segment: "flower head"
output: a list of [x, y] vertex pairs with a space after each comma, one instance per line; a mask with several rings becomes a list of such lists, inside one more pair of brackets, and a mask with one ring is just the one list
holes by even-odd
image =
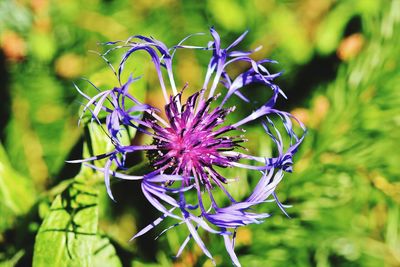
[[[264, 65], [277, 62], [267, 59], [256, 61], [249, 56], [255, 51], [237, 51], [232, 49], [245, 38], [246, 32], [225, 49], [221, 47], [220, 37], [215, 30], [211, 28], [212, 41], [206, 46], [183, 45], [185, 41], [194, 35], [189, 36], [172, 48], [155, 39], [138, 35], [123, 41], [105, 43], [111, 48], [100, 56], [106, 60], [117, 79], [118, 86], [102, 92], [91, 98], [76, 88], [88, 101], [84, 108], [83, 114], [90, 110], [92, 121], [102, 124], [100, 118], [105, 115], [106, 130], [114, 149], [107, 153], [82, 160], [71, 162], [83, 162], [87, 165], [104, 173], [105, 184], [110, 197], [114, 199], [110, 186], [110, 176], [130, 180], [140, 180], [143, 193], [149, 202], [164, 215], [136, 234], [133, 238], [143, 235], [156, 226], [167, 217], [177, 219], [178, 223], [162, 232], [183, 224], [188, 228], [188, 235], [177, 255], [178, 257], [190, 239], [194, 240], [211, 260], [212, 256], [203, 242], [199, 234], [200, 229], [223, 237], [227, 251], [235, 265], [240, 265], [234, 251], [236, 228], [253, 223], [260, 223], [270, 215], [266, 213], [256, 213], [252, 208], [271, 199], [284, 211], [283, 206], [275, 196], [275, 188], [282, 179], [285, 172], [291, 172], [292, 158], [304, 137], [305, 129], [302, 123], [288, 113], [274, 108], [279, 95], [286, 97], [279, 87], [273, 81], [280, 73], [271, 74]], [[142, 103], [127, 91], [136, 80], [131, 75], [126, 82], [122, 82], [121, 74], [128, 59], [133, 53], [140, 50], [147, 52], [154, 64], [165, 102], [163, 119], [162, 111], [148, 104]], [[177, 49], [194, 49], [212, 52], [202, 89], [189, 96], [184, 103], [182, 97], [186, 84], [179, 92], [176, 86], [172, 66], [173, 58]], [[256, 186], [248, 198], [244, 200], [236, 200], [225, 187], [231, 181], [217, 171], [222, 167], [244, 168], [259, 173], [260, 177]], [[272, 92], [272, 96], [260, 105], [255, 107], [253, 112], [233, 123], [228, 123], [227, 116], [236, 109], [232, 106], [226, 106], [227, 101], [233, 97], [252, 104], [246, 96], [245, 88], [252, 84], [265, 87]], [[278, 153], [277, 157], [257, 156], [247, 153], [245, 134], [241, 127], [252, 121], [264, 129], [266, 136], [259, 139], [270, 138], [276, 146]], [[125, 161], [127, 154], [145, 151], [153, 170], [143, 176], [127, 175]], [[152, 143], [147, 145], [126, 145], [121, 140], [121, 132], [132, 127], [153, 139]], [[226, 70], [227, 66], [241, 61], [249, 63], [249, 69], [233, 78]], [[123, 49], [124, 53], [117, 70], [108, 62], [107, 55], [117, 49]], [[283, 124], [285, 133], [289, 136], [290, 143], [286, 145], [272, 118], [275, 115]], [[215, 190], [221, 190], [230, 204], [221, 207], [214, 198]], [[100, 168], [86, 162], [101, 159], [106, 159], [104, 167]], [[186, 197], [193, 190], [197, 195], [197, 201], [191, 204]], [[304, 131], [300, 138], [294, 131], [293, 121]], [[167, 89], [165, 78], [170, 83], [171, 93]]]

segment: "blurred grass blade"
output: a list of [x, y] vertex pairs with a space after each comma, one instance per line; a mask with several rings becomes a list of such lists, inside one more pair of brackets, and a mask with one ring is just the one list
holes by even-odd
[[6, 154], [1, 144], [0, 145], [0, 203], [1, 201], [0, 210], [0, 230], [1, 232], [11, 226], [16, 216], [26, 213], [31, 207], [35, 198], [35, 191], [31, 180], [28, 179], [18, 173], [11, 167]]

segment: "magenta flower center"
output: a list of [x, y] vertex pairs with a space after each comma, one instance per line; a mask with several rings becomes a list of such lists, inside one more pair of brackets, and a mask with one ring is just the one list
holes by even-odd
[[235, 129], [232, 125], [222, 126], [225, 121], [226, 115], [230, 113], [233, 109], [226, 109], [218, 107], [210, 111], [210, 105], [214, 98], [212, 98], [207, 101], [199, 101], [196, 107], [196, 102], [199, 92], [189, 97], [186, 104], [179, 108], [181, 94], [171, 99], [170, 103], [165, 108], [168, 120], [168, 125], [151, 124], [155, 134], [154, 142], [158, 147], [158, 152], [153, 152], [150, 156], [153, 161], [154, 166], [164, 169], [173, 174], [181, 174], [185, 177], [198, 176], [204, 184], [211, 185], [210, 180], [219, 180], [225, 183], [226, 179], [221, 176], [214, 170], [214, 166], [224, 167], [229, 167], [232, 160], [236, 161], [239, 159], [223, 155], [223, 152], [233, 150], [240, 145], [237, 144], [244, 141], [243, 136], [222, 136]]

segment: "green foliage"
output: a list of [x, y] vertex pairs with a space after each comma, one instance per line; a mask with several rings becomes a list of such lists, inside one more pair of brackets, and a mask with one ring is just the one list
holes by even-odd
[[93, 184], [87, 181], [93, 181], [93, 172], [88, 168], [84, 168], [82, 171], [61, 194], [57, 195], [52, 204], [36, 236], [33, 262], [33, 266], [122, 266], [114, 247], [108, 238], [98, 232], [98, 190], [93, 188]]
[[[98, 205], [99, 201], [98, 184], [101, 179], [99, 174], [95, 174], [90, 167], [82, 167], [80, 173], [63, 187], [61, 192], [54, 199], [48, 211], [45, 212], [45, 217], [36, 237], [34, 250], [33, 265], [38, 267], [54, 265], [57, 266], [99, 266], [100, 263], [109, 266], [121, 266], [120, 260], [116, 255], [115, 249], [107, 237], [98, 232], [99, 210]], [[107, 139], [102, 136], [101, 127], [94, 125], [88, 129], [90, 135], [83, 154], [87, 158], [93, 153], [97, 154], [107, 146]]]
[[[283, 203], [294, 205], [287, 210], [292, 219], [285, 218], [278, 208], [267, 203], [261, 209], [274, 215], [262, 224], [241, 229], [238, 233], [236, 250], [243, 266], [399, 266], [400, 242], [400, 190], [397, 146], [400, 142], [400, 76], [398, 59], [400, 55], [400, 1], [261, 1], [257, 0], [241, 1], [99, 1], [19, 1], [0, 1], [0, 68], [4, 74], [0, 78], [0, 96], [2, 100], [0, 119], [0, 266], [77, 266], [212, 266], [196, 245], [191, 242], [179, 260], [171, 259], [188, 233], [183, 227], [171, 230], [154, 242], [151, 235], [128, 243], [131, 236], [159, 215], [145, 204], [137, 183], [112, 180], [112, 189], [119, 203], [115, 204], [107, 197], [101, 175], [86, 168], [64, 163], [69, 160], [107, 152], [111, 147], [102, 129], [90, 123], [90, 116], [83, 118], [84, 130], [77, 126], [79, 106], [83, 100], [74, 89], [72, 81], [91, 96], [97, 91], [78, 77], [88, 77], [98, 88], [107, 89], [117, 82], [103, 61], [89, 50], [103, 50], [95, 43], [125, 38], [133, 34], [149, 34], [166, 41], [167, 45], [173, 45], [189, 33], [206, 32], [208, 27], [214, 25], [222, 35], [223, 42], [228, 43], [245, 29], [251, 30], [242, 48], [265, 46], [256, 56], [276, 59], [282, 64], [277, 67], [286, 71], [280, 81], [288, 95], [292, 112], [307, 124], [308, 134], [295, 161], [293, 174], [288, 174], [277, 190], [278, 196]], [[146, 56], [141, 54], [127, 62], [126, 69], [144, 77], [131, 88], [133, 94], [141, 100], [160, 105], [162, 99], [156, 78]], [[188, 90], [196, 90], [202, 83], [202, 67], [208, 62], [194, 52], [177, 56], [176, 74], [181, 84], [191, 78]], [[239, 182], [229, 187], [236, 198], [246, 198], [258, 177], [244, 171], [226, 170], [227, 177], [241, 177]], [[220, 239], [206, 235], [204, 239], [215, 257], [218, 266], [230, 266], [230, 260]], [[259, 139], [260, 133], [250, 127], [246, 133], [251, 151], [272, 154], [269, 141]], [[124, 142], [152, 142], [135, 136], [135, 131], [124, 135]], [[133, 159], [135, 169], [140, 171], [143, 154]], [[233, 116], [240, 118], [248, 111], [237, 110]], [[110, 59], [114, 63], [119, 60], [119, 55]], [[246, 66], [231, 70], [236, 73]]]
[[114, 246], [111, 244], [109, 239], [105, 236], [97, 235], [96, 238], [93, 248], [92, 253], [92, 262], [90, 266], [113, 266], [118, 267], [122, 266], [122, 264], [119, 258], [116, 253]]
[[[92, 254], [95, 254], [94, 245], [99, 242], [96, 237], [98, 216], [97, 204], [97, 192], [89, 187], [74, 181], [69, 188], [56, 197], [51, 206], [49, 214], [47, 215], [38, 231], [36, 238], [33, 262], [33, 266], [48, 266], [52, 265], [61, 266], [92, 266]], [[84, 176], [80, 179], [88, 178]]]
[[[398, 155], [390, 152], [399, 141], [400, 136], [398, 119], [400, 94], [396, 88], [399, 82], [399, 65], [394, 59], [400, 55], [396, 45], [399, 39], [398, 27], [400, 20], [393, 8], [380, 23], [363, 21], [370, 40], [357, 59], [341, 66], [335, 81], [326, 88], [321, 88], [316, 91], [310, 101], [310, 110], [306, 110], [309, 132], [306, 142], [301, 149], [300, 161], [295, 166], [294, 174], [282, 184], [278, 194], [284, 202], [295, 203], [294, 207], [288, 210], [293, 219], [283, 221], [279, 218], [273, 218], [268, 224], [252, 227], [253, 238], [249, 254], [241, 259], [244, 266], [264, 266], [267, 257], [269, 266], [285, 266], [289, 265], [302, 266], [314, 265], [319, 266], [394, 266], [399, 263], [397, 256], [399, 240], [399, 186], [398, 182], [399, 170], [396, 163], [399, 159]], [[381, 34], [382, 27], [386, 27], [385, 34]]]
[[0, 222], [0, 231], [3, 232], [13, 225], [13, 223], [16, 217], [25, 214], [33, 204], [35, 199], [35, 188], [33, 182], [15, 171], [11, 166], [9, 162], [4, 148], [0, 145], [0, 202], [2, 203], [0, 207], [0, 213], [2, 218]]

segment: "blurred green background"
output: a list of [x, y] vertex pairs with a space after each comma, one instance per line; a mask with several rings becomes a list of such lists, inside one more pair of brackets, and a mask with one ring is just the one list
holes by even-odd
[[[98, 42], [127, 39], [132, 34], [151, 35], [172, 46], [190, 33], [207, 32], [210, 26], [215, 26], [226, 46], [247, 29], [251, 30], [240, 48], [264, 47], [254, 56], [271, 58], [281, 62], [271, 70], [286, 72], [277, 82], [289, 96], [289, 101], [279, 103], [280, 108], [290, 111], [308, 126], [308, 135], [295, 159], [294, 174], [287, 174], [277, 191], [282, 203], [294, 205], [287, 210], [292, 218], [288, 220], [273, 203], [261, 208], [274, 214], [262, 224], [239, 229], [236, 250], [242, 266], [400, 266], [400, 184], [399, 180], [400, 108], [400, 1], [346, 0], [295, 1], [261, 0], [155, 1], [69, 0], [61, 1], [39, 0], [0, 0], [0, 230], [0, 266], [61, 266], [213, 266], [192, 242], [179, 259], [173, 259], [187, 232], [175, 229], [154, 241], [161, 228], [130, 243], [129, 238], [159, 215], [143, 200], [138, 183], [120, 183], [113, 186], [118, 203], [114, 203], [107, 197], [100, 175], [65, 162], [69, 159], [82, 157], [82, 146], [86, 148], [83, 153], [104, 150], [104, 139], [76, 125], [83, 100], [74, 88], [74, 81], [85, 92], [94, 92], [81, 77], [85, 77], [103, 89], [116, 83], [106, 64], [90, 50], [104, 51]], [[181, 85], [188, 80], [193, 88], [200, 87], [209, 57], [186, 50], [178, 57], [174, 67]], [[134, 90], [143, 99], [156, 105], [161, 93], [151, 65], [139, 56], [133, 71], [146, 75]], [[232, 266], [220, 238], [206, 235], [204, 239], [219, 266]], [[255, 183], [246, 172], [241, 171], [239, 185], [232, 188], [236, 197], [245, 197]], [[255, 129], [247, 134], [254, 142], [265, 143]], [[269, 144], [256, 146], [260, 151], [270, 151]], [[231, 71], [238, 72], [246, 67], [238, 65]], [[85, 142], [91, 134], [91, 143]]]

